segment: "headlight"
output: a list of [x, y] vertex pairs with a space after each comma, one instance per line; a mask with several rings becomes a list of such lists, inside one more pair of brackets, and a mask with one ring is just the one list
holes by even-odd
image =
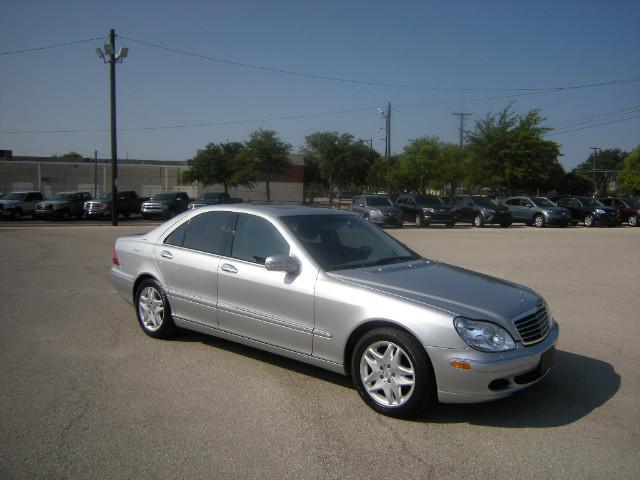
[[383, 213], [379, 210], [377, 209], [373, 209], [369, 212], [372, 212], [370, 213], [376, 215], [380, 215]]
[[435, 209], [433, 208], [423, 208], [423, 212], [428, 213], [434, 213], [435, 211]]
[[603, 209], [598, 208], [593, 211], [598, 214], [603, 215], [606, 213]]
[[509, 333], [504, 329], [493, 323], [470, 320], [462, 317], [454, 318], [454, 325], [458, 333], [465, 342], [471, 347], [484, 352], [502, 352], [515, 349], [515, 342]]

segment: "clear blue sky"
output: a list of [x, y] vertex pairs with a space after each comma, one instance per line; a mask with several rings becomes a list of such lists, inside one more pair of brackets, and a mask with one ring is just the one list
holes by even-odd
[[[587, 1], [399, 1], [243, 1], [64, 1], [0, 0], [0, 53], [106, 36], [110, 27], [120, 36], [116, 45], [130, 48], [127, 60], [117, 67], [119, 158], [181, 160], [190, 158], [208, 142], [243, 141], [257, 128], [274, 129], [298, 151], [309, 133], [325, 130], [348, 132], [360, 138], [373, 138], [375, 148], [383, 151], [384, 121], [374, 108], [392, 102], [392, 151], [399, 154], [410, 139], [432, 134], [451, 142], [458, 142], [458, 119], [451, 112], [470, 112], [466, 128], [472, 128], [475, 121], [506, 106], [517, 89], [571, 86], [640, 77], [640, 0]], [[76, 45], [24, 53], [0, 55], [0, 149], [12, 149], [15, 155], [53, 155], [75, 150], [88, 157], [97, 149], [101, 158], [110, 156], [109, 127], [108, 66], [100, 62], [93, 51], [104, 39]], [[640, 81], [515, 97], [514, 110], [521, 114], [538, 107], [551, 127], [575, 125], [550, 138], [560, 143], [564, 167], [571, 168], [587, 158], [591, 147], [632, 149], [640, 144]], [[432, 88], [408, 88], [330, 81], [242, 67], [150, 47], [133, 40], [147, 42], [205, 56], [278, 69], [369, 82]], [[70, 133], [11, 133], [76, 129]], [[148, 130], [136, 128], [187, 125], [188, 127]], [[360, 111], [329, 115], [312, 115], [350, 110]], [[254, 123], [231, 123], [259, 119], [273, 119]], [[276, 118], [309, 115], [295, 120]], [[569, 123], [586, 118], [588, 123]]]

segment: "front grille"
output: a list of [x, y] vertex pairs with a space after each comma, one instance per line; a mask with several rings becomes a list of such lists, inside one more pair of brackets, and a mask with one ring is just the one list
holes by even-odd
[[521, 338], [522, 344], [526, 346], [540, 342], [548, 335], [550, 328], [550, 318], [544, 306], [540, 306], [536, 311], [514, 321], [514, 324]]

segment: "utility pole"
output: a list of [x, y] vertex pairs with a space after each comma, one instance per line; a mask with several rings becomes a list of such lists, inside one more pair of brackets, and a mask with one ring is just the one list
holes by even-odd
[[463, 147], [464, 133], [464, 122], [465, 116], [470, 116], [473, 114], [469, 113], [460, 112], [456, 112], [452, 114], [458, 116], [459, 116], [460, 123], [459, 132], [459, 145], [461, 149]]
[[598, 188], [596, 176], [596, 163], [598, 151], [601, 150], [599, 147], [590, 147], [591, 150], [593, 150], [592, 159], [592, 173], [595, 191], [596, 196], [598, 192]]
[[97, 162], [98, 164], [97, 150], [94, 150], [94, 195], [97, 199], [98, 196], [97, 183]]
[[111, 126], [111, 149], [112, 171], [112, 226], [118, 226], [118, 177], [117, 154], [116, 104], [116, 63], [121, 63], [128, 53], [128, 48], [122, 48], [116, 55], [115, 44], [115, 30], [110, 28], [109, 37], [109, 43], [104, 45], [104, 51], [99, 48], [95, 49], [96, 54], [102, 59], [104, 63], [109, 63], [110, 69], [110, 104]]
[[387, 105], [386, 118], [386, 146], [387, 158], [387, 163], [390, 163], [391, 151], [391, 104], [389, 101]]

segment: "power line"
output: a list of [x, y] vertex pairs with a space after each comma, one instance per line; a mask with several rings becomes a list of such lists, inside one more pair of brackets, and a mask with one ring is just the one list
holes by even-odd
[[559, 135], [569, 133], [571, 133], [582, 130], [592, 128], [613, 124], [619, 123], [640, 118], [640, 115], [636, 115], [636, 116], [619, 119], [585, 126], [578, 128], [567, 130], [556, 132], [552, 132], [547, 134], [548, 136]]
[[0, 52], [0, 55], [10, 55], [30, 52], [39, 51], [57, 48], [86, 43], [99, 40], [104, 40], [105, 37], [96, 37], [88, 39], [50, 45], [39, 47], [24, 49], [9, 51]]
[[437, 91], [460, 91], [475, 92], [504, 91], [537, 93], [551, 91], [560, 91], [616, 85], [640, 81], [640, 75], [627, 78], [585, 84], [537, 88], [490, 88], [468, 87], [450, 87], [419, 85], [378, 82], [338, 77], [333, 76], [294, 71], [273, 67], [253, 64], [196, 53], [165, 46], [128, 37], [121, 36], [121, 38], [135, 43], [162, 50], [215, 62], [252, 69], [294, 76], [362, 85], [410, 89], [419, 89]]
[[592, 123], [602, 119], [608, 117], [616, 115], [627, 115], [636, 111], [640, 110], [640, 106], [633, 106], [635, 107], [630, 107], [588, 117], [585, 117], [580, 119], [562, 122], [558, 124], [554, 127], [554, 130], [560, 130], [572, 128], [585, 124]]
[[[291, 120], [354, 113], [377, 110], [377, 107], [366, 107], [355, 109], [337, 111], [283, 116], [258, 119], [241, 120], [217, 122], [182, 124], [162, 126], [132, 127], [119, 128], [118, 131], [142, 131], [189, 128], [209, 127], [235, 125], [271, 122], [269, 121]], [[29, 131], [25, 130], [17, 131], [1, 131], [0, 134], [47, 134], [70, 133], [90, 133], [105, 132], [109, 129], [60, 129], [56, 130], [33, 130]]]

